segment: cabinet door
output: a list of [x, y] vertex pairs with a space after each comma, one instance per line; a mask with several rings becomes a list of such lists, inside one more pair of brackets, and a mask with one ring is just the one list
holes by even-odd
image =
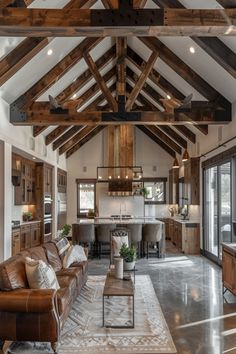
[[34, 247], [40, 245], [40, 225], [38, 224], [34, 225], [31, 225], [31, 247]]
[[234, 277], [234, 257], [230, 254], [227, 251], [223, 250], [222, 265], [222, 273], [223, 283], [225, 287], [231, 290], [233, 289]]
[[174, 221], [170, 219], [169, 222], [169, 236], [171, 241], [174, 242]]
[[25, 226], [21, 226], [20, 233], [20, 245], [21, 251], [23, 250], [31, 247], [31, 232], [30, 225], [23, 225]]
[[12, 256], [13, 256], [20, 252], [21, 248], [20, 250], [20, 229], [18, 230], [14, 230], [12, 233]]
[[200, 252], [200, 228], [198, 224], [187, 224], [185, 225], [184, 238], [184, 247], [183, 249], [185, 253], [190, 254], [199, 254]]

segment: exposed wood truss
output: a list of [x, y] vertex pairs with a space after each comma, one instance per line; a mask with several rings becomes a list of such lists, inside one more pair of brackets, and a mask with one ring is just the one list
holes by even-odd
[[[231, 0], [217, 1], [227, 9], [222, 17], [222, 9], [206, 10], [186, 10], [178, 0], [153, 0], [161, 9], [144, 9], [147, 1], [102, 0], [105, 10], [90, 10], [96, 1], [71, 0], [63, 9], [40, 9], [26, 8], [32, 1], [14, 1], [2, 0], [0, 4], [0, 35], [17, 36], [32, 36], [22, 41], [15, 49], [0, 60], [0, 85], [2, 85], [49, 43], [47, 37], [68, 36], [88, 36], [29, 89], [11, 104], [10, 111], [11, 122], [16, 125], [33, 125], [33, 137], [38, 135], [52, 125], [56, 128], [45, 136], [45, 143], [52, 146], [54, 150], [59, 149], [60, 154], [66, 153], [66, 157], [70, 156], [104, 128], [115, 124], [135, 125], [173, 157], [182, 153], [182, 148], [187, 148], [188, 142], [196, 143], [196, 135], [192, 132], [197, 129], [204, 134], [208, 134], [208, 124], [225, 124], [231, 121], [231, 103], [220, 93], [165, 46], [155, 35], [159, 34], [174, 35], [190, 34], [192, 39], [232, 76], [236, 79], [236, 55], [221, 40], [213, 36], [227, 32], [229, 25], [225, 16], [232, 24], [231, 35], [235, 35], [236, 11], [236, 4]], [[179, 102], [184, 101], [185, 95], [159, 72], [158, 57], [204, 97], [207, 101], [192, 101], [188, 106], [175, 108], [172, 113], [168, 112], [162, 100], [168, 97]], [[36, 101], [40, 97], [82, 59], [86, 61], [88, 68], [54, 98], [61, 108], [55, 108], [47, 101]], [[136, 35], [143, 44], [152, 51], [146, 61], [127, 45], [127, 36]], [[91, 52], [102, 40], [104, 36], [116, 36], [113, 41], [114, 45], [96, 60]], [[79, 93], [94, 78], [96, 82]], [[109, 68], [103, 71], [107, 64]]]
[[[0, 9], [0, 36], [41, 36], [45, 37], [72, 36], [97, 36], [101, 37], [108, 36], [131, 36], [135, 35], [140, 36], [177, 35], [200, 36], [235, 35], [236, 31], [234, 27], [236, 22], [236, 8], [225, 9], [223, 17], [221, 9], [202, 10], [194, 9], [184, 9], [180, 8], [176, 9], [169, 8], [161, 9], [135, 9], [130, 6], [130, 2], [128, 1], [118, 9], [91, 10], [89, 9], [40, 9], [18, 8], [6, 8]], [[231, 23], [232, 29], [229, 34], [229, 22]]]

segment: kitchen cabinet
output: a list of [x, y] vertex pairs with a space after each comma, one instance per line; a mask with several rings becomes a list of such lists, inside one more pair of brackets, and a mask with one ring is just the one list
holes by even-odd
[[168, 237], [175, 246], [182, 252], [186, 254], [199, 254], [200, 252], [200, 224], [198, 223], [184, 222], [169, 218], [169, 219], [165, 220], [166, 225], [168, 225], [167, 228], [167, 233]]
[[40, 224], [42, 223], [38, 222], [35, 222], [31, 223], [25, 223], [20, 226], [20, 232], [19, 230], [20, 238], [20, 251], [24, 250], [31, 247], [35, 247], [39, 245], [40, 245], [41, 241]]
[[187, 254], [199, 254], [200, 252], [200, 224], [196, 223], [185, 223], [187, 224], [183, 224], [182, 233], [182, 251]]
[[20, 228], [20, 245], [21, 251], [23, 250], [31, 247], [31, 229], [29, 224], [25, 224], [27, 225], [21, 225]]
[[231, 291], [235, 296], [236, 294], [236, 245], [235, 243], [231, 244], [224, 244], [223, 242], [222, 247], [222, 276], [223, 286], [227, 289]]
[[18, 229], [13, 229], [12, 232], [12, 256], [13, 256], [20, 252], [21, 249], [20, 244], [20, 228], [16, 228]]
[[24, 158], [21, 156], [13, 153], [12, 158], [12, 178], [15, 185], [15, 205], [30, 205], [35, 204], [35, 164], [34, 162]]
[[44, 165], [44, 195], [51, 196], [52, 194], [52, 167], [45, 164]]
[[170, 232], [169, 231], [170, 221], [169, 220], [171, 219], [166, 218], [163, 220], [165, 223], [165, 235], [166, 239], [169, 239], [170, 241]]
[[67, 189], [67, 172], [60, 169], [58, 169], [57, 176], [57, 180], [58, 192], [61, 193], [66, 193]]
[[200, 169], [199, 171], [200, 165], [200, 160], [197, 156], [196, 158], [191, 158], [187, 161], [184, 164], [184, 197], [186, 200], [188, 204], [195, 205], [199, 205], [200, 203]]

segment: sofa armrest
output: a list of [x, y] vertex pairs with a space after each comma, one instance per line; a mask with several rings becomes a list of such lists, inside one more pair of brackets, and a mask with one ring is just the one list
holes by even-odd
[[89, 250], [89, 248], [88, 247], [84, 247], [84, 251], [87, 258], [88, 258]]
[[45, 313], [51, 311], [56, 310], [56, 290], [52, 289], [19, 289], [11, 291], [0, 291], [0, 312], [19, 312], [28, 313], [32, 312], [37, 313]]

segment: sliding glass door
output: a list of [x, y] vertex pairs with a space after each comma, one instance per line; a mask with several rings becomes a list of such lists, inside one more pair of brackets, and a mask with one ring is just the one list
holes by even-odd
[[231, 219], [231, 193], [232, 195], [231, 186], [231, 162], [226, 162], [226, 163], [216, 166], [208, 168], [204, 170], [204, 248], [207, 254], [217, 260], [221, 260], [222, 256], [221, 245], [222, 242], [232, 242]]

